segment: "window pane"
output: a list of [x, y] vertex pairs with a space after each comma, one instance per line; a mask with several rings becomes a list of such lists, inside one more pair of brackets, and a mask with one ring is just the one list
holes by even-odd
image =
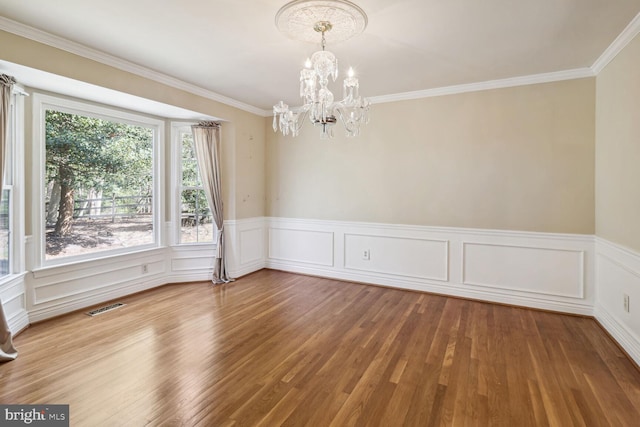
[[10, 209], [10, 191], [5, 189], [2, 193], [2, 199], [0, 202], [0, 277], [10, 274], [10, 221], [9, 217]]
[[205, 194], [203, 189], [188, 189], [182, 191], [181, 200], [181, 224], [180, 243], [195, 243], [212, 242], [215, 235], [215, 227]]
[[179, 240], [181, 244], [196, 243], [209, 243], [213, 242], [216, 230], [201, 181], [194, 146], [192, 132], [180, 132], [181, 154], [181, 175], [182, 179], [181, 186], [180, 223], [181, 230]]
[[149, 128], [48, 109], [45, 116], [46, 132], [46, 180], [45, 187], [46, 249], [45, 260], [150, 244], [154, 242], [152, 206], [153, 188], [153, 130]]
[[182, 139], [182, 185], [186, 187], [198, 187], [202, 186], [199, 174], [193, 141], [193, 137], [191, 133], [185, 133], [181, 133]]

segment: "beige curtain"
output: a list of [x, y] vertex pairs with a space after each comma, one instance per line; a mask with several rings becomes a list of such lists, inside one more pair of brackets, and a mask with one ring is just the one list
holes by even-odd
[[[8, 131], [8, 116], [12, 86], [15, 82], [14, 78], [4, 74], [0, 74], [0, 170], [0, 199], [2, 194], [2, 188], [4, 172], [5, 158], [5, 150]], [[12, 335], [5, 316], [1, 301], [0, 302], [0, 362], [4, 362], [14, 360], [17, 356], [17, 351], [14, 346], [12, 340]]]
[[196, 156], [201, 178], [205, 192], [218, 232], [217, 236], [213, 278], [213, 283], [227, 283], [233, 280], [227, 274], [224, 239], [223, 205], [220, 175], [220, 141], [219, 134], [220, 128], [219, 124], [212, 122], [202, 122], [197, 125], [192, 126]]

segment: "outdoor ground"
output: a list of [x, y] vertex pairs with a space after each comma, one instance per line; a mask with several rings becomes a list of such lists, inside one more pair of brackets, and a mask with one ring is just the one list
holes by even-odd
[[[54, 236], [54, 227], [47, 227], [46, 244], [46, 259], [54, 259], [62, 257], [71, 256], [148, 244], [153, 242], [152, 223], [150, 217], [133, 217], [129, 218], [117, 218], [115, 222], [110, 219], [76, 219], [73, 224], [71, 233], [65, 236]], [[199, 241], [212, 241], [213, 231], [213, 224], [209, 223], [197, 226], [193, 225], [183, 226], [181, 232], [181, 243], [193, 243]]]
[[110, 219], [80, 219], [74, 220], [71, 231], [67, 236], [55, 236], [53, 227], [47, 227], [46, 246], [46, 259], [52, 259], [60, 257], [77, 255], [105, 250], [122, 248], [153, 243], [152, 224], [150, 216], [140, 218], [119, 218], [114, 222]]

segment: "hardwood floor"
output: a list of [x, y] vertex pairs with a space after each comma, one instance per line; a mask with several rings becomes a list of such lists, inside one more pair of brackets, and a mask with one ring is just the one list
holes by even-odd
[[279, 426], [330, 426], [369, 425], [392, 426], [474, 425], [489, 426], [631, 426], [640, 424], [640, 372], [592, 319], [578, 317], [263, 270], [222, 287], [203, 283], [171, 285], [119, 300], [127, 306], [93, 318], [78, 312], [33, 326], [14, 339], [19, 351], [18, 360], [0, 365], [0, 403], [70, 403], [71, 426]]

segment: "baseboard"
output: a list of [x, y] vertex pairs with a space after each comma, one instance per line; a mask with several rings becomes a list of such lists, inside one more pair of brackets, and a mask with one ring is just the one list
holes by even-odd
[[600, 306], [596, 306], [594, 310], [594, 317], [600, 324], [623, 349], [632, 360], [640, 367], [640, 339], [627, 328], [621, 324], [604, 308]]
[[7, 320], [9, 328], [12, 332], [14, 336], [18, 334], [29, 326], [30, 322], [30, 318], [28, 312], [24, 309], [16, 313], [11, 317]]
[[167, 284], [192, 283], [191, 282], [212, 282], [212, 272], [208, 272], [206, 273], [182, 274], [172, 274], [165, 277], [162, 284], [158, 286], [161, 286]]
[[[597, 320], [639, 366], [640, 364], [640, 253], [618, 244], [596, 236], [595, 243], [596, 253], [595, 264], [597, 288], [597, 295], [594, 310], [594, 316]], [[624, 294], [630, 298], [629, 311], [625, 311], [624, 302]]]
[[395, 278], [372, 274], [357, 274], [309, 266], [297, 265], [275, 261], [268, 261], [266, 268], [283, 271], [340, 280], [359, 283], [377, 285], [401, 289], [425, 292], [435, 294], [510, 305], [558, 312], [592, 316], [592, 305], [585, 303], [545, 300], [525, 295], [517, 295], [513, 293], [473, 289], [464, 285], [455, 285], [426, 281], [416, 281], [405, 278]]
[[62, 301], [52, 304], [40, 307], [34, 307], [29, 310], [29, 321], [32, 323], [38, 322], [92, 306], [98, 304], [163, 285], [167, 283], [165, 276], [143, 281], [138, 281], [122, 285], [116, 288], [106, 288], [99, 291], [94, 291], [89, 295], [85, 296], [75, 297], [71, 300], [67, 301]]
[[239, 278], [260, 270], [266, 268], [266, 263], [264, 260], [260, 260], [251, 263], [245, 264], [238, 268], [233, 269], [229, 269], [228, 273], [231, 277], [235, 278]]

